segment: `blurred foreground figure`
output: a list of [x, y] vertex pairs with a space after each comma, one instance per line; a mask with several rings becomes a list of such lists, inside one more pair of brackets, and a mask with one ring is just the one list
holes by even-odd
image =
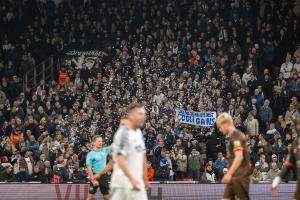
[[149, 186], [147, 175], [147, 163], [145, 151], [145, 144], [143, 138], [142, 133], [140, 129], [144, 126], [146, 115], [144, 107], [142, 104], [132, 104], [128, 106], [127, 115], [127, 119], [126, 126], [121, 126], [118, 130], [114, 137], [113, 150], [113, 159], [114, 161], [113, 172], [111, 180], [111, 200], [148, 200], [146, 190]]
[[245, 135], [234, 127], [232, 117], [227, 113], [223, 113], [218, 116], [217, 121], [217, 126], [221, 132], [229, 137], [229, 144], [228, 148], [229, 154], [229, 169], [222, 179], [222, 183], [226, 183], [227, 184], [224, 191], [223, 199], [241, 199], [245, 200], [249, 199], [249, 192], [250, 176], [251, 172], [249, 162], [250, 164], [250, 157], [246, 144], [246, 139]]
[[297, 186], [296, 191], [294, 194], [293, 199], [298, 200], [300, 200], [300, 136], [300, 120], [299, 118], [294, 121], [294, 127], [296, 131], [297, 135], [297, 139], [292, 143], [292, 146], [287, 157], [283, 167], [281, 171], [277, 177], [275, 177], [272, 183], [272, 192], [273, 196], [277, 196], [277, 188], [282, 178], [286, 177], [286, 176], [291, 169], [296, 167], [297, 169]]

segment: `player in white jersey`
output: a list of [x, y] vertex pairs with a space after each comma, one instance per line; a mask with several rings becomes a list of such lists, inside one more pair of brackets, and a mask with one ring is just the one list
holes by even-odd
[[145, 151], [145, 146], [142, 134], [140, 128], [144, 126], [146, 115], [143, 104], [132, 104], [128, 106], [127, 117], [128, 120], [126, 126], [121, 126], [117, 132], [114, 137], [113, 148], [113, 159], [114, 161], [113, 172], [111, 180], [111, 200], [148, 200], [146, 190], [149, 186], [147, 178], [147, 163]]

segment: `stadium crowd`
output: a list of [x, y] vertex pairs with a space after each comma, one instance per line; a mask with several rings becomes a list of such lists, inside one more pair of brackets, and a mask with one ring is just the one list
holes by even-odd
[[[175, 110], [229, 112], [234, 118], [235, 126], [247, 134], [253, 170], [253, 182], [270, 181], [278, 174], [292, 141], [297, 137], [293, 125], [293, 120], [300, 116], [300, 76], [300, 21], [293, 11], [294, 1], [259, 0], [253, 1], [248, 0], [224, 1], [185, 0], [181, 1], [139, 0], [100, 1], [92, 0], [55, 1], [51, 0], [41, 1], [34, 0], [18, 1], [2, 0], [0, 4], [0, 27], [1, 44], [0, 59], [0, 75], [1, 79], [0, 94], [0, 181], [9, 182], [39, 181], [44, 183], [57, 182], [86, 182], [85, 162], [86, 156], [91, 147], [91, 137], [97, 134], [102, 135], [107, 145], [112, 144], [112, 138], [127, 105], [132, 102], [143, 102], [149, 116], [143, 130], [148, 156], [148, 172], [149, 180], [167, 181], [190, 179], [207, 183], [217, 183], [227, 170], [226, 149], [226, 139], [213, 127], [198, 127], [179, 123], [175, 118]], [[60, 72], [67, 72], [67, 77], [61, 80], [47, 82], [42, 79], [36, 88], [22, 88], [22, 74], [50, 55], [61, 56], [67, 50], [93, 50], [100, 49], [102, 53], [91, 68], [83, 64], [79, 68], [64, 66]], [[288, 180], [296, 178], [291, 174]]]

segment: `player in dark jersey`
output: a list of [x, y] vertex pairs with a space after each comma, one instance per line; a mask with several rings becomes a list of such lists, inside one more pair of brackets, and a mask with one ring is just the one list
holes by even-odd
[[293, 141], [291, 150], [290, 150], [283, 167], [279, 175], [273, 180], [272, 187], [272, 192], [273, 196], [276, 196], [277, 194], [277, 189], [278, 185], [281, 181], [281, 179], [285, 177], [292, 168], [296, 168], [297, 176], [297, 187], [293, 197], [294, 200], [300, 200], [300, 120], [299, 118], [294, 121], [294, 127], [298, 137]]
[[250, 156], [247, 150], [246, 139], [245, 135], [234, 127], [233, 120], [231, 116], [227, 113], [223, 113], [218, 116], [217, 121], [217, 126], [221, 132], [229, 137], [229, 143], [228, 147], [229, 157], [229, 169], [226, 175], [225, 174], [221, 182], [227, 184], [224, 191], [223, 199], [229, 200], [233, 199], [238, 200], [245, 200], [249, 199], [249, 193], [250, 177], [251, 173], [250, 168]]

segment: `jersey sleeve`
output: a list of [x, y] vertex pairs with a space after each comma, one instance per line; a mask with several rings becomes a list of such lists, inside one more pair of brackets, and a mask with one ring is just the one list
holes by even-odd
[[105, 147], [104, 150], [104, 151], [107, 156], [110, 152], [111, 154], [112, 148], [110, 147]]
[[244, 149], [244, 144], [243, 146], [244, 142], [243, 137], [241, 135], [237, 135], [239, 136], [236, 136], [232, 138], [233, 152], [239, 151], [243, 151]]
[[86, 164], [87, 168], [89, 165], [91, 168], [93, 159], [92, 157], [92, 154], [90, 153], [88, 153], [86, 159]]
[[128, 152], [127, 144], [128, 142], [128, 130], [127, 128], [123, 128], [121, 129], [120, 129], [118, 133], [117, 132], [118, 136], [119, 137], [116, 137], [114, 148], [114, 152], [117, 154], [120, 154], [126, 156]]

